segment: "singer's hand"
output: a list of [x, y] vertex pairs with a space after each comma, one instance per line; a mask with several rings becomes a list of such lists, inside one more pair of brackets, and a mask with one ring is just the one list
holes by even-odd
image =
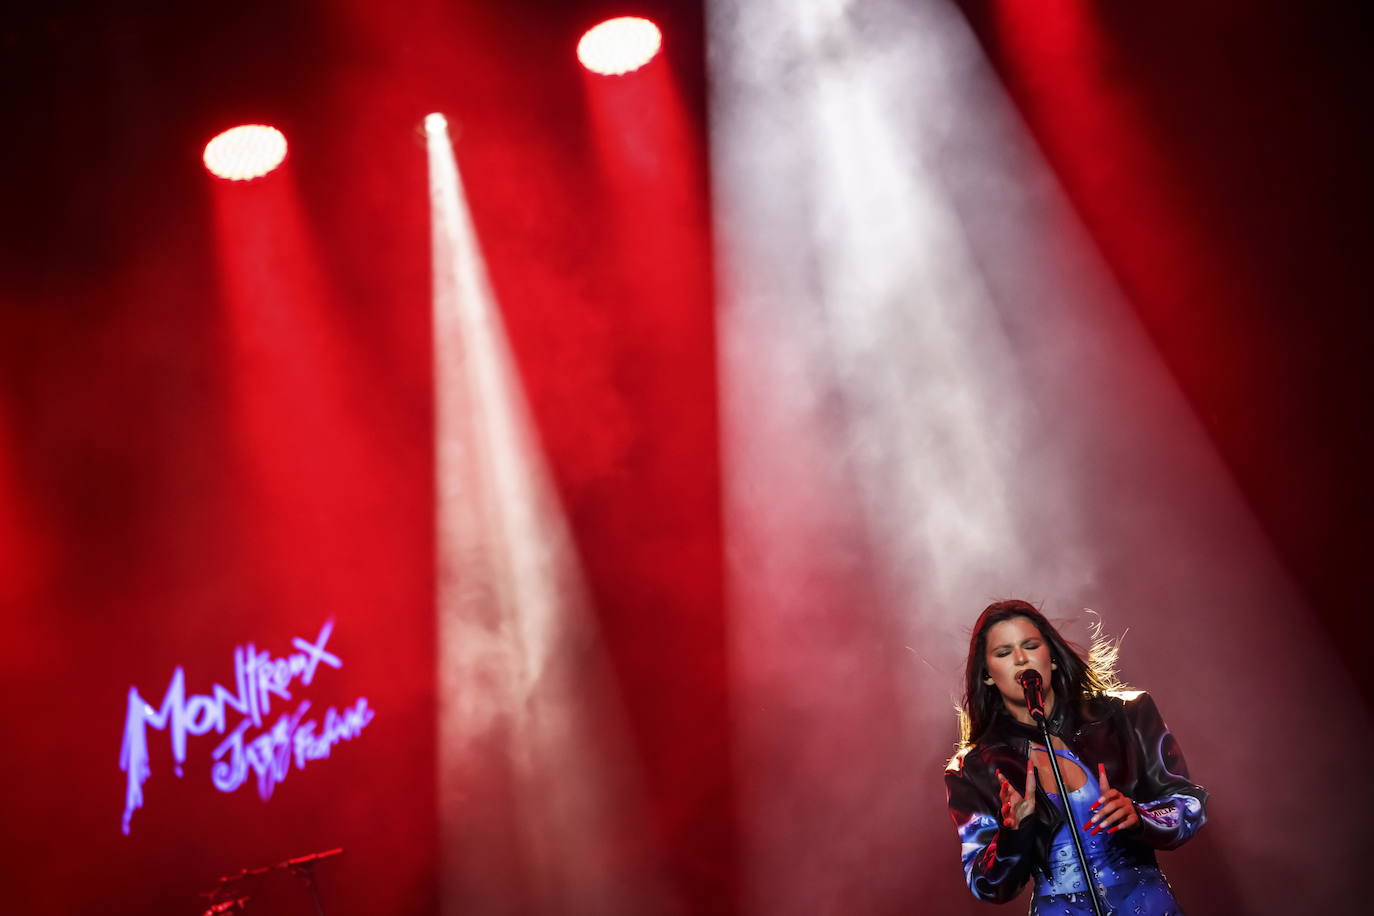
[[1104, 765], [1099, 763], [1099, 781], [1102, 794], [1091, 808], [1095, 812], [1088, 822], [1082, 827], [1093, 835], [1105, 828], [1109, 834], [1121, 829], [1131, 830], [1140, 825], [1140, 820], [1133, 801], [1119, 791], [1110, 787]]
[[1035, 809], [1037, 778], [1036, 770], [1033, 761], [1028, 760], [1024, 795], [1017, 792], [1006, 778], [998, 770], [1002, 824], [1008, 828], [1013, 829], [1018, 827], [1024, 818], [1033, 813]]

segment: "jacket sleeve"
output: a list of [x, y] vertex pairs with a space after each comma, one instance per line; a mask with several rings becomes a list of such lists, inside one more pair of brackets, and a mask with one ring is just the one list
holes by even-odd
[[1141, 764], [1141, 775], [1135, 787], [1135, 801], [1141, 824], [1138, 839], [1157, 849], [1173, 849], [1190, 839], [1206, 822], [1205, 808], [1207, 793], [1203, 788], [1191, 782], [1185, 760], [1176, 740], [1165, 724], [1152, 698], [1143, 692], [1125, 702], [1125, 713]]
[[986, 774], [970, 772], [965, 768], [976, 769], [980, 766], [961, 756], [951, 763], [945, 775], [949, 810], [961, 843], [961, 859], [967, 885], [976, 899], [1003, 904], [1019, 894], [1031, 876], [1034, 863], [1034, 841], [1035, 819], [1028, 817], [1015, 831], [1000, 825], [998, 796], [991, 794], [990, 786], [996, 778], [989, 767]]

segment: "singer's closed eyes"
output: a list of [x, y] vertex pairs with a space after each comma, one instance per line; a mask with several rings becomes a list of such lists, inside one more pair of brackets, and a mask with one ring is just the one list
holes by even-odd
[[1031, 914], [1170, 916], [1182, 912], [1157, 864], [1155, 850], [1171, 849], [1188, 840], [1205, 822], [1206, 791], [1191, 782], [1180, 750], [1148, 694], [1127, 688], [1115, 675], [1116, 646], [1097, 634], [1086, 661], [1032, 604], [1011, 599], [987, 606], [974, 626], [965, 667], [960, 748], [945, 771], [950, 811], [962, 844], [962, 861], [967, 883], [975, 898], [1006, 903], [1032, 882]]

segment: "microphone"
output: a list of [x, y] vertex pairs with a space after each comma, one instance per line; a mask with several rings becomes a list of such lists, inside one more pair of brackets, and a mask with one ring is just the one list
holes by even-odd
[[1015, 676], [1015, 680], [1023, 689], [1029, 714], [1037, 721], [1044, 720], [1045, 714], [1043, 692], [1043, 679], [1037, 670], [1029, 668], [1018, 672]]

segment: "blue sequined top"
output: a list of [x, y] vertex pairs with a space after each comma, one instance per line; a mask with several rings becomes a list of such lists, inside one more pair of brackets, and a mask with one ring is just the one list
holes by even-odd
[[[1081, 828], [1092, 815], [1091, 806], [1102, 793], [1096, 775], [1071, 750], [1054, 749], [1057, 756], [1078, 766], [1086, 776], [1084, 786], [1069, 792], [1070, 811], [1067, 820], [1052, 838], [1047, 864], [1037, 876], [1033, 912], [1090, 913], [1088, 890], [1069, 830], [1078, 829], [1089, 866], [1112, 911], [1120, 913], [1170, 914], [1179, 912], [1166, 881], [1156, 867], [1139, 863], [1124, 853], [1116, 836], [1103, 830], [1093, 834]], [[1061, 804], [1058, 794], [1046, 792], [1056, 805]], [[1129, 908], [1122, 906], [1129, 899]]]

